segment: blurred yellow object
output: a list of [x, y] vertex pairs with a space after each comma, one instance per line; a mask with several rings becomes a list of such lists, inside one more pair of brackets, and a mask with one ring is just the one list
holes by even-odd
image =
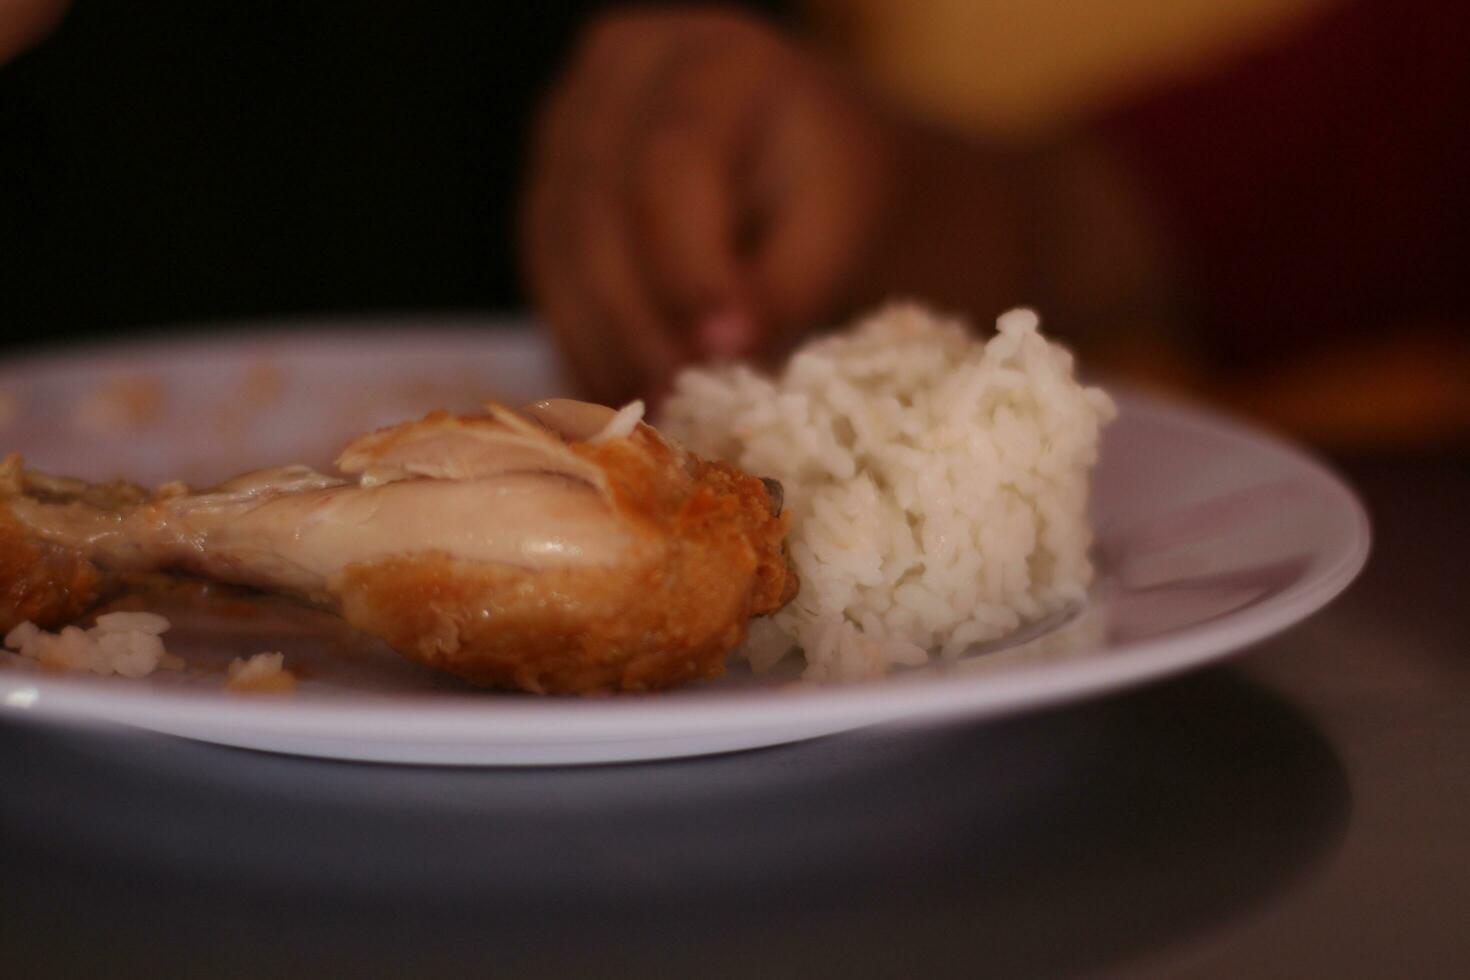
[[814, 27], [882, 91], [935, 120], [991, 136], [1029, 137], [1047, 134], [1129, 93], [1212, 65], [1276, 37], [1336, 0], [912, 0], [807, 0]]
[[[1189, 282], [1188, 270], [1171, 267], [1179, 251], [1160, 233], [1147, 190], [1131, 175], [1096, 166], [1108, 155], [1084, 154], [1077, 174], [1105, 179], [1079, 184], [1076, 173], [1049, 196], [1051, 221], [1061, 229], [1031, 294], [1040, 294], [1052, 323], [1072, 332], [1088, 365], [1108, 375], [1210, 401], [1327, 448], [1345, 450], [1458, 442], [1470, 435], [1470, 348], [1464, 324], [1386, 324], [1370, 337], [1332, 339], [1310, 354], [1286, 355], [1263, 369], [1240, 371], [1206, 360], [1187, 319], [1169, 305], [1171, 286]], [[1289, 36], [1344, 0], [857, 0], [807, 0], [814, 32], [883, 96], [945, 127], [990, 140], [1073, 147], [1090, 117], [1138, 95], [1170, 86]]]

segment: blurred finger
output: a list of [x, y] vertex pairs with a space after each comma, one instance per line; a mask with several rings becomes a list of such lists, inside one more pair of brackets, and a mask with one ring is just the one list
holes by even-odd
[[788, 332], [816, 325], [834, 312], [834, 303], [852, 287], [852, 279], [872, 243], [883, 202], [880, 198], [882, 154], [865, 129], [829, 98], [816, 98], [791, 104], [787, 116], [772, 123], [774, 130], [765, 142], [769, 155], [762, 163], [766, 171], [758, 176], [758, 194], [764, 216], [752, 264], [753, 288], [764, 316], [778, 329]]
[[620, 238], [614, 201], [620, 190], [614, 173], [640, 93], [661, 62], [662, 34], [632, 25], [627, 17], [610, 21], [588, 33], [565, 80], [548, 100], [535, 136], [523, 206], [521, 231], [528, 281], [533, 296], [584, 391], [605, 401], [638, 386], [649, 358], [630, 356], [648, 346], [640, 334], [649, 328], [635, 312], [638, 303], [627, 298], [629, 285], [617, 266], [608, 262], [606, 240]]
[[[650, 107], [631, 178], [641, 263], [665, 317], [684, 333], [694, 331], [693, 341], [704, 355], [730, 355], [755, 342], [756, 325], [746, 294], [740, 248], [742, 163], [758, 117], [770, 99], [770, 58], [741, 48], [714, 49], [691, 61], [686, 70], [668, 78]], [[700, 328], [710, 318], [719, 326], [714, 332]]]
[[571, 243], [577, 235], [568, 225], [576, 216], [566, 205], [576, 186], [571, 169], [559, 163], [572, 129], [574, 101], [564, 85], [551, 93], [538, 117], [522, 193], [519, 221], [520, 249], [527, 288], [540, 317], [559, 346], [577, 392], [594, 397], [614, 386], [621, 372], [615, 359], [597, 355], [595, 338], [587, 336], [590, 319], [571, 271]]
[[634, 257], [627, 218], [619, 203], [606, 196], [593, 195], [582, 203], [586, 211], [581, 223], [582, 235], [576, 268], [577, 280], [583, 284], [592, 310], [614, 328], [600, 347], [634, 367], [639, 384], [619, 396], [652, 395], [666, 384], [685, 357], [680, 346], [672, 338], [651, 302], [642, 276]]
[[641, 157], [637, 172], [634, 205], [646, 273], [662, 307], [673, 318], [685, 324], [710, 311], [734, 304], [740, 291], [740, 267], [736, 250], [735, 191], [728, 153], [715, 135], [701, 129], [669, 129], [651, 135]]
[[589, 316], [579, 286], [570, 274], [571, 259], [564, 250], [565, 236], [557, 234], [556, 225], [564, 219], [556, 205], [557, 197], [554, 187], [545, 181], [534, 181], [525, 196], [521, 234], [523, 258], [528, 287], [540, 317], [559, 347], [577, 393], [596, 398], [618, 387], [632, 369], [620, 365], [617, 357], [604, 354], [597, 349], [602, 345], [597, 337], [587, 335], [595, 320]]

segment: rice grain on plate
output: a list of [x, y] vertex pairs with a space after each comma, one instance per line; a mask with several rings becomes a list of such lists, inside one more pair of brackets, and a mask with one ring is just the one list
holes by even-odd
[[779, 479], [793, 517], [789, 548], [802, 585], [796, 600], [771, 618], [754, 621], [743, 651], [758, 670], [797, 650], [803, 651], [810, 679], [855, 679], [880, 675], [894, 665], [921, 665], [933, 652], [948, 658], [1084, 601], [1092, 576], [1086, 497], [1101, 426], [1115, 414], [1108, 395], [1075, 380], [1071, 353], [1041, 336], [1037, 315], [1025, 309], [1005, 313], [989, 341], [978, 339], [959, 321], [941, 318], [914, 304], [885, 307], [844, 333], [812, 341], [796, 352], [778, 378], [766, 377], [743, 365], [684, 371], [664, 409], [662, 428], [698, 452], [726, 458], [749, 472]]
[[97, 616], [94, 628], [86, 629], [71, 624], [54, 633], [45, 631], [28, 621], [15, 626], [4, 638], [5, 647], [50, 669], [136, 678], [146, 676], [160, 668], [179, 669], [183, 662], [167, 652], [161, 637], [171, 626], [164, 616], [143, 612], [114, 612]]
[[279, 651], [258, 653], [247, 658], [235, 657], [227, 667], [226, 689], [236, 692], [265, 693], [287, 693], [295, 689], [296, 676], [284, 666], [284, 655]]

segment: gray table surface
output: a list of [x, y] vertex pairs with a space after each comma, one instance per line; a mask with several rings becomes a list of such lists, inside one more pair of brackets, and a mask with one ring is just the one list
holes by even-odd
[[859, 733], [719, 758], [598, 768], [522, 771], [421, 769], [322, 762], [223, 749], [160, 737], [0, 723], [0, 966], [3, 976], [801, 976], [1446, 977], [1470, 975], [1470, 598], [1463, 569], [1470, 457], [1350, 459], [1344, 467], [1374, 512], [1377, 550], [1359, 584], [1323, 614], [1228, 665], [1125, 694], [1000, 722]]

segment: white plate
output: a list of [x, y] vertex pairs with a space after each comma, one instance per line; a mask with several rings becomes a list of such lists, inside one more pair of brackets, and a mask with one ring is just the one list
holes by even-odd
[[[1363, 509], [1339, 478], [1295, 448], [1216, 416], [1136, 395], [1123, 395], [1121, 418], [1107, 430], [1093, 498], [1101, 577], [1088, 608], [1001, 647], [871, 683], [818, 687], [795, 682], [792, 675], [733, 672], [721, 680], [663, 695], [579, 700], [476, 693], [403, 661], [383, 648], [345, 642], [320, 620], [306, 616], [235, 618], [177, 612], [168, 644], [195, 666], [184, 674], [161, 672], [141, 681], [41, 673], [11, 657], [0, 670], [0, 707], [37, 719], [107, 721], [207, 741], [294, 754], [395, 762], [492, 765], [605, 762], [691, 755], [776, 744], [887, 722], [1001, 714], [1121, 688], [1213, 661], [1304, 619], [1341, 591], [1363, 566], [1370, 535]], [[39, 468], [97, 479], [125, 475], [144, 482], [180, 477], [202, 484], [248, 467], [298, 459], [323, 463], [344, 436], [436, 406], [469, 409], [483, 395], [517, 403], [558, 389], [551, 359], [537, 336], [513, 324], [420, 322], [252, 331], [211, 339], [86, 349], [10, 361], [0, 369], [0, 448], [21, 450]], [[278, 648], [307, 679], [288, 697], [224, 693], [220, 675], [231, 656]]]

